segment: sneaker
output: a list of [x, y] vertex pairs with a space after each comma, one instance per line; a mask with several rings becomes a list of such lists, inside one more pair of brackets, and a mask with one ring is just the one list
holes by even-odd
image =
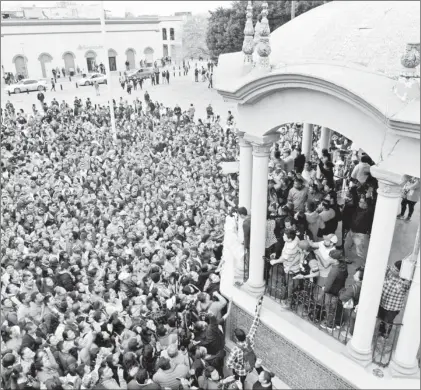
[[347, 340], [353, 337], [352, 336], [349, 332], [345, 331], [347, 330], [342, 330], [340, 333], [340, 334], [343, 338]]
[[411, 219], [411, 217], [407, 216], [409, 217], [405, 218], [405, 221], [410, 221]]
[[333, 332], [334, 328], [332, 325], [328, 325], [326, 321], [324, 321], [320, 324], [321, 328], [326, 329], [331, 332]]
[[398, 216], [397, 214], [397, 219], [402, 219], [403, 217], [400, 213]]

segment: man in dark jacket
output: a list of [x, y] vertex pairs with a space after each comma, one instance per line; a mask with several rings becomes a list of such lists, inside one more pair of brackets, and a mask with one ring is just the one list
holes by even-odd
[[341, 316], [342, 312], [339, 308], [340, 305], [339, 298], [340, 291], [345, 287], [345, 283], [348, 276], [347, 266], [342, 251], [334, 249], [329, 254], [330, 258], [333, 259], [332, 265], [323, 288], [325, 295], [325, 303], [327, 318], [325, 322], [321, 323], [321, 328], [326, 328], [333, 331], [334, 325], [340, 326]]
[[74, 281], [74, 276], [70, 273], [69, 268], [69, 263], [65, 262], [61, 263], [61, 268], [58, 272], [57, 279], [57, 284], [62, 287], [66, 289], [66, 291], [73, 291], [75, 282]]
[[303, 172], [304, 167], [306, 160], [306, 159], [305, 155], [301, 153], [301, 147], [297, 147], [296, 150], [297, 155], [296, 156], [294, 160], [294, 168], [297, 173], [299, 173]]
[[243, 222], [244, 240], [244, 246], [247, 251], [249, 251], [250, 245], [250, 234], [251, 222], [251, 218], [248, 214], [247, 209], [244, 207], [240, 207], [238, 210], [239, 217], [241, 218]]
[[362, 265], [365, 264], [366, 257], [368, 248], [369, 238], [371, 231], [374, 215], [372, 208], [368, 206], [367, 199], [361, 195], [358, 206], [353, 214], [349, 228], [350, 228], [345, 240], [344, 247], [345, 254], [349, 259], [351, 249], [355, 244], [356, 254]]

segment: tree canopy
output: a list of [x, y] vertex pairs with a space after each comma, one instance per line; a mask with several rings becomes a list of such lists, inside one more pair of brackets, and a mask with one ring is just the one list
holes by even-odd
[[[230, 8], [219, 7], [214, 12], [210, 11], [210, 16], [208, 22], [206, 38], [206, 42], [212, 58], [216, 58], [221, 54], [241, 51], [244, 38], [243, 30], [245, 26], [247, 1], [244, 0], [240, 1], [233, 1]], [[287, 0], [278, 0], [274, 1], [268, 1], [268, 18], [270, 30], [273, 31], [291, 19], [291, 1]], [[326, 2], [319, 0], [301, 0], [296, 2], [296, 8], [295, 17]], [[261, 13], [263, 1], [253, 1], [253, 25], [255, 25]]]
[[207, 14], [196, 14], [198, 15], [193, 15], [186, 18], [183, 24], [182, 47], [183, 45], [183, 57], [186, 58], [195, 57], [193, 58], [204, 57], [209, 57], [209, 52], [206, 41], [206, 37], [208, 21], [208, 17]]

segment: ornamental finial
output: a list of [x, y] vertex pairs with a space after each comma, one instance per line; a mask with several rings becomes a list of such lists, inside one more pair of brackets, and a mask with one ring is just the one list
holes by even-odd
[[252, 2], [248, 1], [246, 16], [246, 22], [244, 30], [244, 39], [243, 43], [242, 50], [244, 54], [244, 62], [250, 64], [252, 63], [253, 59], [252, 55], [254, 50], [253, 39], [254, 31], [252, 19]]
[[271, 52], [270, 42], [269, 38], [270, 34], [270, 29], [267, 17], [268, 13], [268, 4], [265, 0], [262, 4], [262, 13], [261, 11], [262, 18], [260, 24], [260, 29], [259, 33], [260, 37], [259, 42], [257, 46], [257, 52], [259, 56], [259, 68], [266, 70], [270, 70], [269, 56]]
[[396, 84], [393, 89], [396, 96], [405, 102], [414, 100], [420, 97], [420, 91], [419, 76], [417, 68], [420, 64], [420, 43], [408, 43], [406, 46], [405, 51], [400, 60], [402, 67]]
[[260, 29], [261, 27], [260, 20], [258, 19], [255, 26], [254, 40], [253, 42], [255, 48], [259, 43], [260, 39]]

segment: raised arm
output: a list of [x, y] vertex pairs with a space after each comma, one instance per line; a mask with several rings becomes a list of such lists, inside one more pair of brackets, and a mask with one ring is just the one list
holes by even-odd
[[259, 299], [256, 306], [254, 319], [251, 327], [248, 334], [247, 333], [247, 338], [250, 342], [252, 344], [254, 343], [254, 339], [257, 331], [258, 326], [260, 322], [260, 311], [261, 309], [264, 296], [262, 295]]

